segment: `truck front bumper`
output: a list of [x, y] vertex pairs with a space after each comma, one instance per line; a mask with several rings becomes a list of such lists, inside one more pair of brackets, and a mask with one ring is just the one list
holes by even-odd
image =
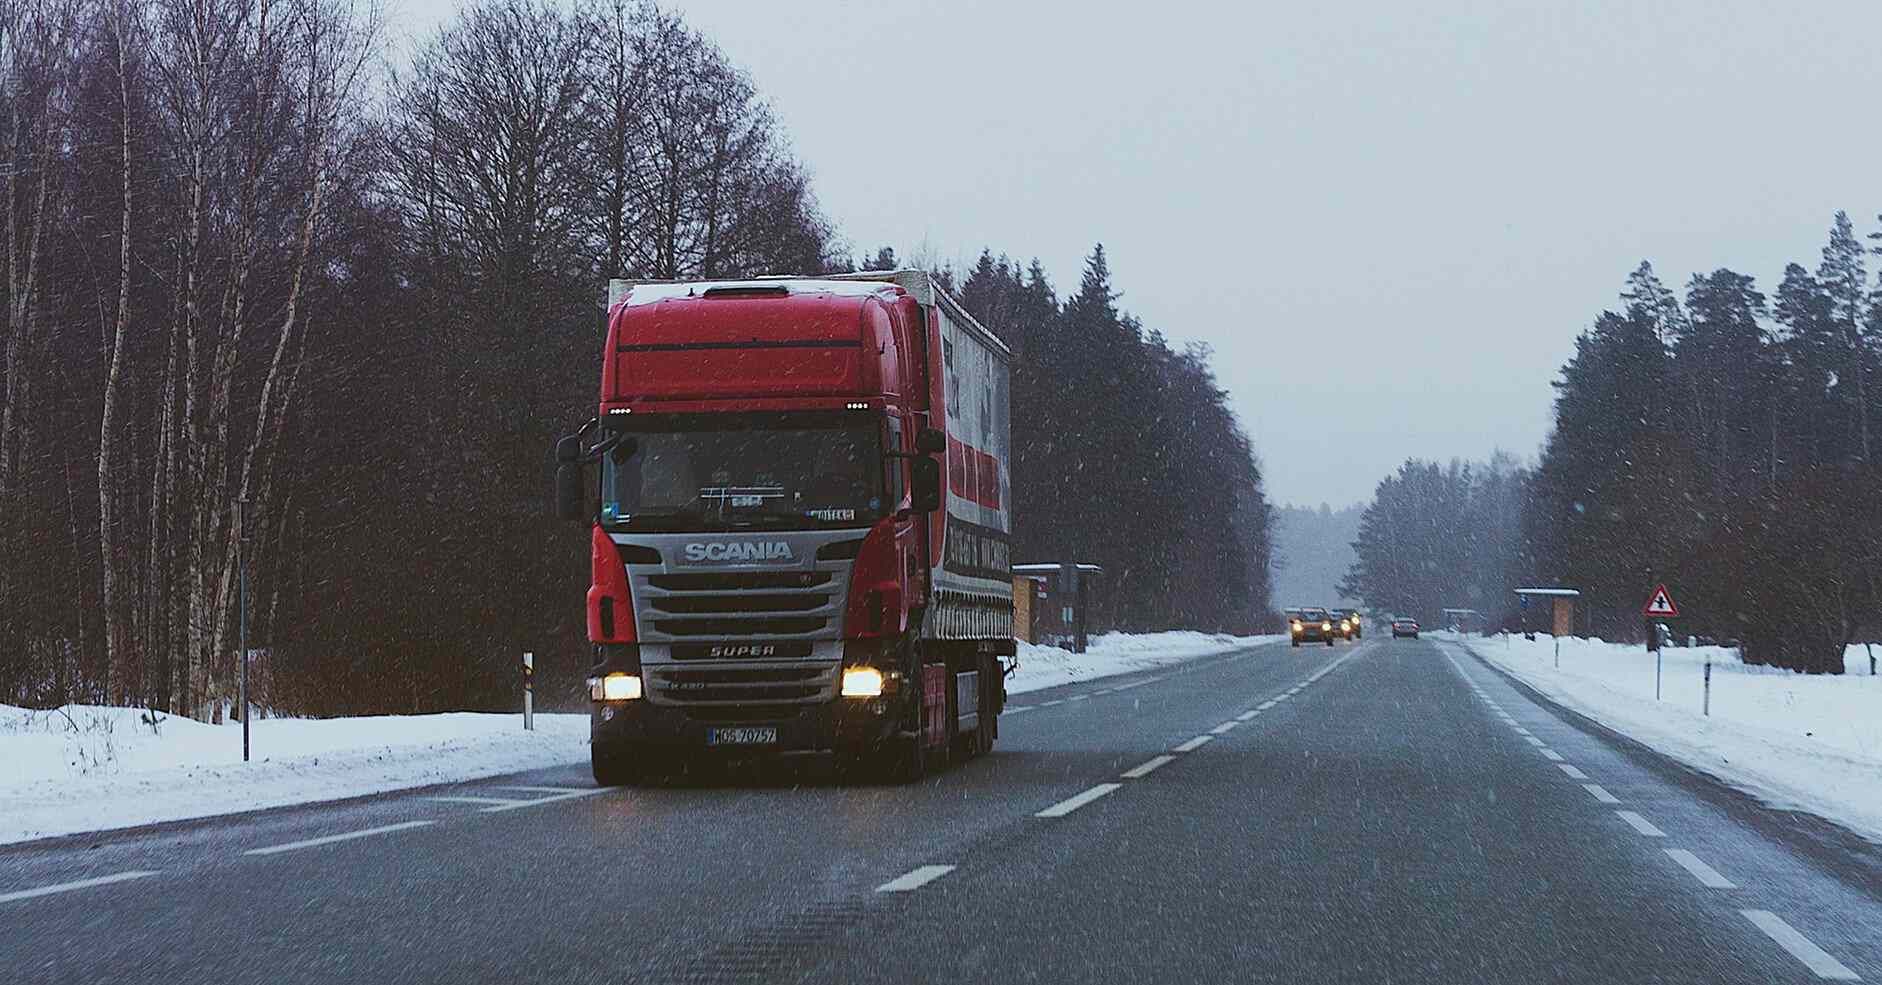
[[[599, 701], [591, 702], [591, 741], [593, 745], [625, 745], [732, 758], [834, 752], [844, 754], [861, 753], [895, 736], [898, 719], [886, 698], [840, 698], [830, 701], [794, 706], [787, 712], [761, 717], [719, 715], [703, 708], [653, 704], [643, 699], [621, 702]], [[776, 727], [778, 740], [774, 745], [710, 745], [711, 729], [747, 727]]]

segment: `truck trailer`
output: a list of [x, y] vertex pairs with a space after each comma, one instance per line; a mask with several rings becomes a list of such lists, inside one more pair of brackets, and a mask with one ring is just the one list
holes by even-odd
[[591, 586], [587, 594], [593, 772], [598, 783], [615, 786], [672, 774], [706, 758], [817, 754], [897, 782], [993, 748], [1014, 653], [1010, 559], [1009, 350], [922, 271], [631, 285], [609, 307], [598, 414], [556, 445], [558, 512], [590, 526]]

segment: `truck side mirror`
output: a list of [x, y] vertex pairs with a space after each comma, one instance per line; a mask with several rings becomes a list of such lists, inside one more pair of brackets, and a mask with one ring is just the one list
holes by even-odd
[[[580, 521], [585, 519], [585, 494], [583, 486], [584, 469], [580, 464], [564, 461], [557, 465], [556, 476], [556, 492], [557, 514], [560, 519], [567, 521]], [[574, 439], [564, 438], [563, 443]], [[562, 454], [559, 444], [558, 457]]]
[[937, 454], [947, 451], [947, 439], [945, 433], [937, 428], [929, 427], [924, 427], [916, 435], [915, 443], [916, 451], [923, 454]]
[[579, 462], [581, 455], [581, 443], [580, 434], [564, 436], [557, 441], [555, 453], [557, 463], [570, 464]]
[[941, 507], [941, 466], [935, 459], [923, 457], [911, 460], [911, 509], [918, 513], [931, 513]]

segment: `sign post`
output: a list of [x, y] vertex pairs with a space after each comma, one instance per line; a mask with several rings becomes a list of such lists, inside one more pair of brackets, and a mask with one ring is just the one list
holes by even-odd
[[1643, 614], [1647, 620], [1648, 646], [1656, 656], [1656, 700], [1660, 700], [1662, 689], [1662, 672], [1663, 662], [1660, 650], [1659, 627], [1658, 619], [1678, 617], [1679, 611], [1664, 584], [1657, 584], [1643, 610]]
[[533, 731], [533, 652], [526, 651], [523, 655], [522, 670], [524, 689], [524, 707], [523, 712], [525, 731]]

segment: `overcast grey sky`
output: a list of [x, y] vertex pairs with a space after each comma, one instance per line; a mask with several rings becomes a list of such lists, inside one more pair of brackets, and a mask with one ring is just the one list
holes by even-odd
[[[1866, 234], [1882, 209], [1882, 0], [1783, 3], [1734, 0], [1491, 0], [1484, 2], [1037, 3], [1026, 0], [681, 0], [672, 3], [755, 77], [814, 173], [819, 199], [858, 253], [886, 244], [967, 264], [985, 247], [1043, 261], [1062, 295], [1074, 289], [1092, 243], [1105, 242], [1124, 306], [1174, 339], [1205, 341], [1264, 462], [1271, 498], [1303, 504], [1359, 502], [1405, 456], [1483, 458], [1498, 446], [1533, 460], [1550, 422], [1551, 383], [1581, 330], [1645, 257], [1677, 288], [1693, 271], [1731, 265], [1772, 290], [1787, 260], [1814, 265], [1835, 209], [1848, 209]], [[407, 29], [429, 29], [455, 2], [427, 0], [401, 11]]]

